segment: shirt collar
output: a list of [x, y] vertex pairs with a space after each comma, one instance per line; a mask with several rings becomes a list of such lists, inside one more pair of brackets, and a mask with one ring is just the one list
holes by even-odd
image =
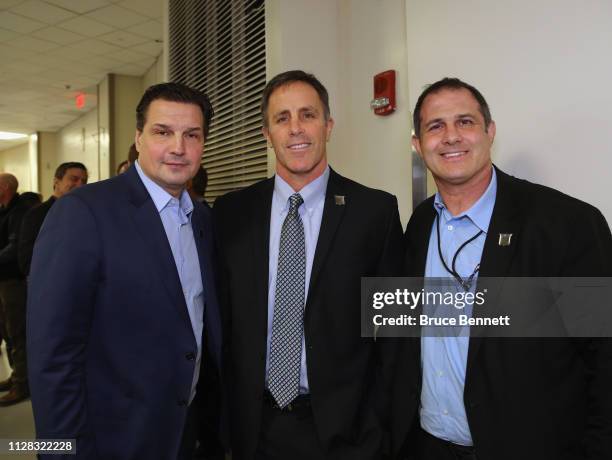
[[[312, 211], [320, 201], [324, 198], [330, 173], [330, 167], [326, 166], [324, 173], [301, 189], [299, 193], [302, 197], [306, 210]], [[289, 205], [288, 201], [290, 196], [297, 192], [283, 179], [276, 173], [274, 187], [274, 199], [281, 210], [285, 211]]]
[[174, 202], [178, 201], [180, 207], [184, 214], [188, 216], [193, 210], [193, 204], [189, 195], [185, 189], [181, 192], [181, 196], [178, 200], [161, 187], [146, 175], [140, 166], [138, 160], [136, 160], [135, 165], [138, 174], [148, 192], [151, 197], [158, 212], [161, 212], [165, 207]]
[[[486, 233], [488, 230], [495, 202], [497, 187], [496, 172], [494, 167], [492, 167], [492, 175], [491, 180], [486, 190], [476, 202], [467, 210], [457, 216], [451, 217], [450, 213], [446, 212], [449, 218], [460, 219], [466, 216], [481, 230]], [[434, 200], [434, 207], [439, 214], [445, 213], [446, 207], [438, 191]]]

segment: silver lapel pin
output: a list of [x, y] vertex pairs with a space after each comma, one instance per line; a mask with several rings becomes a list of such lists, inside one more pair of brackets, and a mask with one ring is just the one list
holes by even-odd
[[345, 205], [345, 196], [343, 195], [334, 195], [335, 205], [341, 206]]
[[499, 236], [498, 245], [503, 247], [510, 246], [513, 233], [500, 233]]

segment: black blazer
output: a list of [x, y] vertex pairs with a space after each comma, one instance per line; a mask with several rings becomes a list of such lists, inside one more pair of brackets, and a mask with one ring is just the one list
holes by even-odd
[[18, 259], [19, 267], [23, 275], [26, 276], [29, 274], [34, 245], [41, 227], [47, 214], [57, 199], [53, 195], [43, 203], [33, 207], [24, 216], [21, 225], [18, 247]]
[[[472, 338], [469, 344], [464, 400], [469, 426], [479, 460], [531, 459], [536, 460], [584, 459], [612, 459], [612, 348], [610, 339]], [[564, 277], [612, 275], [612, 236], [603, 215], [594, 207], [555, 190], [512, 177], [497, 169], [497, 196], [482, 256], [479, 277]], [[393, 440], [395, 453], [404, 442], [409, 453], [412, 441], [410, 435], [418, 425], [421, 377], [420, 340], [406, 339], [394, 391]], [[435, 214], [432, 196], [415, 209], [406, 230], [406, 275], [418, 277], [424, 276], [428, 244]], [[510, 246], [499, 246], [499, 233], [513, 233]]]
[[[393, 366], [393, 343], [360, 337], [360, 277], [365, 276], [390, 276], [399, 273], [403, 251], [401, 229], [396, 199], [387, 193], [367, 188], [331, 171], [327, 188], [322, 221], [314, 259], [305, 313], [305, 337], [308, 374], [313, 413], [317, 434], [329, 458], [378, 458], [381, 452], [386, 413], [385, 397], [389, 396], [389, 373]], [[253, 459], [259, 434], [264, 389], [268, 306], [269, 229], [274, 178], [219, 198], [214, 207], [220, 248], [223, 292], [221, 296], [222, 314], [226, 334], [230, 385], [233, 459]], [[345, 196], [345, 205], [336, 204], [334, 195]]]

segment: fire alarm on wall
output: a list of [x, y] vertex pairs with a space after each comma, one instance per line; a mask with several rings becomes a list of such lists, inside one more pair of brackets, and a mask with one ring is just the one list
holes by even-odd
[[395, 88], [396, 74], [395, 70], [388, 70], [374, 76], [374, 98], [371, 102], [371, 107], [376, 115], [386, 116], [394, 112], [396, 108], [396, 99]]

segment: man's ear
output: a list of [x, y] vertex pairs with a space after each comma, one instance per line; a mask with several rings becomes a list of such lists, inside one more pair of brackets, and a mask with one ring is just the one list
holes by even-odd
[[415, 134], [413, 135], [412, 136], [412, 140], [411, 140], [413, 148], [415, 149], [421, 158], [423, 158], [423, 156], [421, 152], [420, 140]]
[[493, 143], [496, 132], [496, 125], [494, 121], [492, 119], [487, 129], [487, 134], [490, 140], [491, 144]]
[[136, 150], [140, 153], [140, 147], [142, 140], [141, 141], [142, 133], [141, 131], [137, 129], [135, 133], [134, 143], [135, 145]]
[[333, 129], [335, 123], [333, 118], [329, 117], [329, 118], [326, 122], [326, 141], [328, 142], [330, 139], [331, 133]]
[[267, 147], [269, 148], [273, 148], [269, 133], [269, 130], [266, 126], [262, 127], [262, 133], [265, 138], [267, 142]]

